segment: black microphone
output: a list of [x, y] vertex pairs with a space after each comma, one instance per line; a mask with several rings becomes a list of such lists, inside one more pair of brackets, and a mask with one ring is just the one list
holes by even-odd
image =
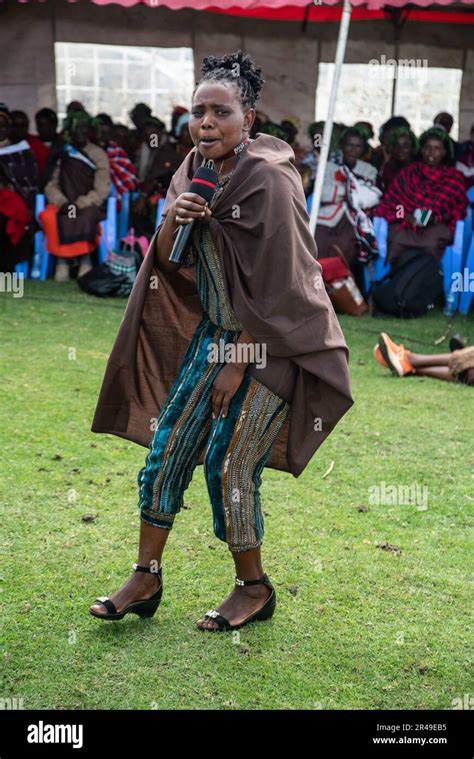
[[[200, 166], [196, 172], [190, 185], [188, 192], [194, 192], [209, 203], [214, 194], [218, 177], [217, 173], [213, 168], [214, 162], [209, 160], [205, 166]], [[189, 241], [196, 219], [184, 225], [181, 225], [174, 242], [171, 254], [168, 260], [175, 263], [181, 263], [182, 258]]]

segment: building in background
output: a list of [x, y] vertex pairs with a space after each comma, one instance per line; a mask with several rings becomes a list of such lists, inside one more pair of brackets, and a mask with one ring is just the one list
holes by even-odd
[[56, 88], [59, 118], [64, 119], [67, 104], [73, 100], [79, 100], [92, 115], [102, 112], [109, 114], [115, 122], [131, 126], [129, 114], [135, 103], [143, 102], [150, 106], [154, 115], [159, 117], [170, 129], [172, 109], [176, 105], [189, 106], [194, 84], [194, 69], [193, 52], [191, 48], [160, 48], [56, 42], [55, 47], [56, 75]]
[[[420, 134], [432, 125], [434, 116], [441, 111], [446, 111], [456, 116], [451, 135], [456, 141], [458, 139], [459, 123], [457, 116], [459, 112], [462, 76], [462, 69], [425, 66], [423, 63], [417, 67], [401, 67], [394, 77], [394, 68], [390, 65], [358, 64], [343, 64], [334, 117], [334, 121], [350, 125], [358, 121], [367, 121], [373, 124], [376, 136], [380, 127], [391, 116], [392, 98], [394, 103], [394, 114], [407, 117], [414, 132]], [[316, 92], [316, 109], [315, 120], [326, 120], [330, 91], [334, 70], [334, 63], [326, 63], [320, 62], [318, 84]]]

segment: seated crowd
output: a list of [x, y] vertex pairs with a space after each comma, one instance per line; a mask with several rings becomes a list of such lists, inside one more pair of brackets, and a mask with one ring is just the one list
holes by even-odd
[[[98, 242], [98, 223], [106, 217], [107, 199], [113, 187], [119, 208], [124, 192], [137, 193], [131, 207], [129, 227], [148, 241], [156, 228], [156, 202], [165, 195], [173, 174], [193, 146], [188, 129], [189, 111], [181, 106], [174, 109], [169, 132], [146, 104], [138, 103], [130, 113], [134, 129], [116, 123], [104, 112], [92, 118], [78, 101], [72, 101], [67, 108], [67, 115], [60, 132], [56, 112], [44, 107], [35, 116], [37, 135], [31, 134], [27, 114], [0, 104], [0, 271], [14, 271], [17, 263], [32, 260], [34, 232], [39, 228], [34, 220], [36, 194], [44, 193], [46, 206], [40, 217], [49, 252], [58, 257], [54, 278], [62, 282], [70, 277], [70, 261], [79, 261], [79, 277], [92, 267]], [[447, 245], [452, 241], [456, 221], [466, 216], [467, 191], [474, 183], [474, 125], [469, 140], [458, 144], [449, 136], [454, 121], [448, 113], [437, 114], [431, 127], [417, 138], [404, 117], [393, 117], [380, 127], [378, 147], [368, 144], [375, 134], [370, 123], [361, 121], [352, 126], [333, 124], [329, 157], [325, 173], [316, 236], [320, 260], [342, 254], [361, 290], [363, 265], [378, 254], [372, 218], [382, 216], [389, 222], [387, 261], [395, 261], [405, 249], [416, 247], [440, 260]], [[308, 127], [309, 146], [299, 142], [299, 118], [288, 116], [277, 124], [259, 111], [250, 136], [259, 132], [276, 136], [292, 146], [306, 197], [312, 193], [318, 168], [324, 122], [315, 122]]]
[[[374, 150], [367, 141], [374, 135], [371, 125], [362, 121], [349, 128], [335, 125], [323, 184], [316, 236], [320, 259], [342, 255], [352, 271], [358, 286], [362, 289], [363, 266], [378, 253], [373, 222], [374, 217], [384, 217], [388, 223], [387, 262], [394, 263], [405, 250], [415, 249], [431, 254], [438, 263], [442, 259], [446, 246], [452, 243], [456, 222], [465, 217], [468, 203], [467, 191], [474, 183], [474, 126], [469, 141], [457, 145], [449, 135], [453, 122], [449, 114], [442, 113], [435, 117], [433, 125], [417, 138], [404, 117], [392, 117], [379, 130], [380, 145]], [[315, 138], [322, 133], [323, 123], [310, 125], [309, 131], [316, 143], [321, 144]], [[316, 175], [319, 150], [315, 147], [312, 158], [312, 177]], [[307, 194], [312, 191], [312, 183], [308, 183]]]
[[[37, 135], [30, 134], [28, 116], [23, 111], [9, 111], [5, 104], [0, 104], [0, 271], [13, 272], [17, 264], [23, 261], [32, 262], [34, 233], [42, 227], [46, 237], [48, 251], [58, 258], [55, 273], [55, 280], [64, 281], [70, 278], [70, 262], [80, 261], [78, 277], [90, 271], [99, 240], [99, 222], [106, 217], [108, 198], [113, 187], [119, 211], [124, 192], [134, 192], [138, 195], [132, 206], [130, 222], [138, 236], [150, 239], [155, 229], [157, 200], [165, 195], [173, 174], [192, 147], [187, 124], [189, 113], [185, 108], [178, 107], [173, 111], [171, 131], [167, 133], [163, 122], [152, 115], [150, 107], [138, 103], [130, 113], [135, 129], [116, 124], [106, 113], [91, 117], [79, 102], [73, 101], [68, 105], [66, 118], [59, 132], [57, 114], [52, 109], [41, 109], [35, 116]], [[39, 215], [40, 227], [35, 220], [35, 202], [38, 193], [44, 193], [46, 206]]]

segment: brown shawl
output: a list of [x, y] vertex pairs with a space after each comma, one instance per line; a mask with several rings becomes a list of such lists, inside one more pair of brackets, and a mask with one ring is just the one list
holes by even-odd
[[[65, 150], [60, 163], [59, 182], [61, 191], [72, 205], [78, 198], [87, 195], [94, 187], [96, 168], [93, 161], [88, 154], [82, 151], [76, 151], [76, 155], [83, 156], [84, 160], [79, 157], [69, 155]], [[68, 214], [57, 214], [57, 222], [59, 241], [62, 246], [84, 241], [94, 243], [98, 234], [98, 224], [104, 217], [104, 204], [100, 207], [94, 204], [83, 208], [77, 208], [75, 217], [70, 218]]]
[[[348, 371], [348, 351], [342, 332], [323, 284], [315, 241], [310, 230], [305, 197], [291, 147], [276, 137], [259, 133], [244, 151], [226, 188], [216, 202], [209, 222], [212, 235], [220, 255], [230, 301], [239, 321], [257, 343], [266, 343], [267, 363], [265, 370], [250, 364], [249, 372], [271, 389], [281, 389], [288, 377], [293, 376], [292, 387], [282, 394], [291, 397], [291, 411], [274, 444], [266, 466], [290, 472], [296, 477], [303, 471], [312, 456], [353, 402]], [[154, 263], [154, 245], [161, 223], [153, 238], [132, 290], [118, 334], [108, 361], [92, 425], [92, 431], [115, 434], [147, 447], [152, 439], [152, 424], [162, 407], [177, 374], [184, 354], [203, 313], [196, 285], [195, 266], [183, 267], [171, 273], [161, 272]], [[193, 148], [173, 177], [163, 211], [164, 217], [178, 195], [188, 190], [190, 180], [203, 157]]]

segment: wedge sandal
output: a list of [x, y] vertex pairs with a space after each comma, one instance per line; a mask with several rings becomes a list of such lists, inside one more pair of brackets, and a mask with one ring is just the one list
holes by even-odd
[[100, 619], [107, 620], [120, 620], [128, 613], [133, 613], [138, 615], [142, 618], [146, 618], [153, 617], [161, 601], [163, 589], [162, 574], [162, 566], [156, 572], [149, 568], [133, 563], [133, 567], [135, 571], [146, 572], [156, 575], [160, 583], [159, 589], [148, 599], [138, 600], [131, 603], [122, 611], [118, 613], [114, 603], [106, 596], [96, 598], [95, 602], [102, 603], [108, 612], [104, 614], [89, 609], [90, 614]]
[[208, 619], [217, 623], [218, 627], [201, 627], [196, 624], [197, 628], [200, 630], [212, 632], [238, 629], [254, 621], [263, 621], [269, 619], [273, 616], [276, 605], [276, 591], [265, 572], [260, 579], [254, 580], [242, 580], [237, 577], [235, 579], [236, 585], [243, 586], [253, 585], [263, 583], [273, 591], [266, 601], [263, 607], [250, 615], [240, 623], [235, 625], [231, 625], [228, 620], [215, 609], [208, 610], [203, 617], [204, 620]]

